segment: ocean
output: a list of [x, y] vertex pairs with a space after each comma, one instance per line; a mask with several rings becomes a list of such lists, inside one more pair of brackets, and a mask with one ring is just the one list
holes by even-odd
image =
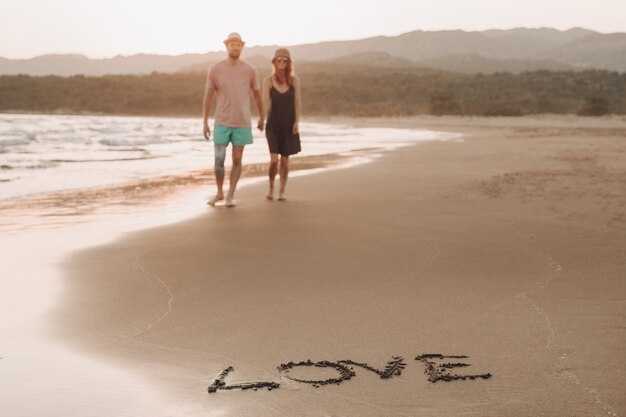
[[[211, 170], [213, 165], [213, 146], [202, 137], [202, 118], [129, 117], [101, 116], [0, 114], [0, 200], [10, 199], [44, 193], [106, 186], [139, 179], [167, 175], [182, 175], [193, 170]], [[441, 139], [445, 134], [422, 130], [375, 128], [357, 128], [332, 124], [314, 123], [301, 123], [302, 156], [337, 154], [363, 149], [392, 149], [419, 141]], [[247, 146], [244, 155], [244, 164], [266, 163], [269, 158], [266, 142], [262, 132], [254, 130], [254, 144]]]

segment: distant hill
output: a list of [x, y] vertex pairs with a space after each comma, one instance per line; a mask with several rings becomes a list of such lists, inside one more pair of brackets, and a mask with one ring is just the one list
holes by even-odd
[[[197, 72], [206, 73], [211, 66], [216, 63], [225, 58], [225, 56], [220, 56], [219, 59], [215, 59], [204, 61], [178, 69], [176, 72], [179, 73], [193, 73]], [[244, 57], [246, 62], [260, 70], [266, 69], [269, 71], [271, 64], [271, 58], [268, 56], [258, 55], [248, 56]]]
[[555, 29], [547, 28], [530, 29], [524, 28], [517, 28], [508, 30], [488, 30], [482, 33], [486, 36], [505, 46], [508, 50], [504, 51], [504, 55], [514, 59], [535, 59], [542, 54], [547, 53], [553, 49], [593, 34], [598, 33], [586, 29], [576, 28], [565, 31], [560, 31]]
[[395, 68], [403, 68], [420, 66], [415, 62], [402, 57], [393, 56], [386, 52], [364, 52], [360, 53], [346, 55], [326, 62], [350, 65], [365, 65], [378, 67]]
[[[481, 32], [468, 32], [459, 30], [437, 31], [415, 31], [395, 36], [381, 36], [358, 40], [326, 42], [288, 46], [296, 61], [319, 61], [340, 60], [362, 64], [393, 67], [423, 66], [467, 73], [520, 72], [531, 70], [603, 69], [622, 72], [626, 72], [626, 33], [603, 34], [580, 28], [563, 31], [549, 28], [516, 28], [508, 30], [489, 30]], [[12, 60], [0, 58], [0, 74], [55, 75], [67, 76], [77, 74], [93, 75], [116, 74], [134, 74], [206, 71], [210, 64], [224, 58], [226, 53], [221, 51], [202, 54], [187, 54], [178, 56], [148, 55], [119, 56], [109, 59], [90, 59], [80, 55], [47, 55], [25, 60]], [[268, 65], [276, 45], [245, 48], [244, 58], [264, 67]]]
[[498, 59], [485, 57], [480, 55], [446, 55], [446, 56], [420, 61], [419, 65], [426, 67], [470, 74], [479, 73], [490, 74], [498, 72], [507, 72], [516, 74], [526, 71], [546, 70], [557, 71], [575, 70], [576, 67], [565, 64], [550, 59], [536, 60]]
[[[362, 65], [378, 67], [395, 68], [417, 67], [418, 66], [415, 62], [402, 58], [395, 57], [385, 52], [363, 52], [323, 61], [314, 61], [302, 60], [296, 64], [296, 68], [311, 63], [319, 62], [343, 64], [348, 65]], [[260, 55], [255, 55], [250, 57], [246, 57], [245, 61], [262, 71], [266, 70], [268, 73], [271, 69], [271, 57]], [[208, 61], [188, 66], [176, 71], [182, 73], [206, 72], [215, 61]]]
[[[111, 74], [148, 74], [154, 71], [161, 72], [174, 72], [184, 66], [203, 61], [210, 54], [189, 54], [177, 56], [155, 55], [140, 54], [126, 57], [121, 55], [110, 59], [91, 59], [81, 55], [46, 55], [24, 60], [11, 60], [4, 58], [0, 58], [0, 74], [53, 75], [67, 76], [80, 74], [94, 76]], [[222, 53], [214, 53], [215, 59], [226, 55]]]
[[[580, 68], [599, 68], [622, 72], [626, 72], [626, 33], [615, 33], [613, 34], [593, 34], [561, 46], [549, 52], [550, 57], [555, 60]], [[543, 56], [547, 57], [549, 53], [544, 53]]]

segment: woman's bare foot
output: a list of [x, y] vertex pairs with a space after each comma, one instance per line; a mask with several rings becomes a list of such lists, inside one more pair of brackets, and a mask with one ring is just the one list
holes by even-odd
[[224, 198], [223, 194], [218, 194], [208, 201], [207, 202], [208, 205], [212, 207], [214, 207], [217, 202], [223, 200], [224, 200]]
[[266, 196], [266, 199], [271, 200], [275, 199], [274, 198], [274, 189], [272, 188], [270, 188]]
[[232, 198], [227, 198], [226, 203], [226, 207], [235, 207], [236, 205], [236, 201]]
[[286, 201], [286, 197], [284, 192], [280, 192], [278, 199], [278, 201]]

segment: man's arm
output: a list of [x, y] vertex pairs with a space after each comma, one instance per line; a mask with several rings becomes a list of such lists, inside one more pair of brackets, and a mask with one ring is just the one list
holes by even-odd
[[210, 140], [210, 134], [211, 134], [208, 122], [208, 119], [210, 114], [213, 101], [214, 93], [215, 95], [215, 90], [211, 87], [207, 85], [204, 96], [203, 105], [203, 132], [205, 139]]
[[263, 106], [262, 98], [260, 90], [253, 90], [253, 93], [256, 106], [259, 117], [258, 125], [257, 126], [260, 131], [263, 131], [264, 127], [265, 115], [264, 111]]

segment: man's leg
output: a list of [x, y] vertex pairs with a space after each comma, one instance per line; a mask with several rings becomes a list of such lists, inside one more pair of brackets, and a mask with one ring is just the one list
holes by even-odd
[[274, 186], [275, 178], [277, 174], [278, 170], [278, 154], [274, 153], [270, 153], [271, 161], [270, 159], [269, 174], [269, 190], [266, 198], [273, 201], [274, 195]]
[[229, 190], [226, 199], [226, 204], [229, 208], [235, 206], [234, 200], [234, 196], [236, 189], [237, 184], [242, 172], [242, 158], [244, 146], [233, 146], [232, 151], [232, 167], [230, 175], [230, 179]]
[[289, 156], [281, 156], [280, 161], [280, 185], [279, 200], [282, 201], [286, 200], [285, 194], [285, 190], [288, 177], [289, 169], [288, 162], [289, 164]]
[[211, 199], [206, 203], [213, 206], [217, 203], [216, 202], [224, 199], [223, 186], [225, 174], [225, 170], [224, 165], [226, 153], [227, 145], [216, 144], [214, 146], [215, 160], [214, 169], [216, 181], [217, 189], [217, 194]]

